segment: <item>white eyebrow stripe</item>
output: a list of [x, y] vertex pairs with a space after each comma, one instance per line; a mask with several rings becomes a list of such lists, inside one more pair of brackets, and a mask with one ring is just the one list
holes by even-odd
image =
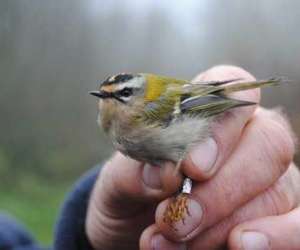
[[140, 78], [135, 78], [127, 82], [117, 84], [116, 86], [116, 90], [121, 90], [125, 88], [125, 87], [132, 88], [141, 88], [141, 87], [143, 83], [142, 79]]
[[119, 97], [119, 98], [125, 102], [129, 101], [131, 99], [131, 95], [130, 97], [126, 97], [123, 96]]

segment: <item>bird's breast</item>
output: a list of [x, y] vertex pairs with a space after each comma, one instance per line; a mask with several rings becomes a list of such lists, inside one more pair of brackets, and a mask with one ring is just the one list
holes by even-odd
[[167, 127], [155, 126], [143, 126], [138, 128], [132, 129], [129, 128], [126, 133], [119, 133], [117, 129], [114, 129], [112, 134], [111, 134], [113, 142], [116, 148], [125, 154], [137, 160], [148, 162], [152, 164], [168, 160], [175, 162], [179, 161], [184, 155], [190, 147], [204, 140], [209, 136], [208, 121], [207, 119], [202, 119], [194, 117], [185, 117], [172, 121]]

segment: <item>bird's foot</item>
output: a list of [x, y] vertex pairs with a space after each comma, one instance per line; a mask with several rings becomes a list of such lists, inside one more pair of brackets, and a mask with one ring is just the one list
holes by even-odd
[[192, 187], [192, 183], [191, 179], [187, 178], [186, 177], [183, 184], [182, 191], [178, 196], [174, 197], [170, 203], [168, 205], [164, 213], [164, 217], [163, 219], [164, 223], [168, 224], [169, 226], [175, 230], [174, 223], [179, 222], [177, 221], [182, 221], [183, 225], [185, 222], [186, 215], [190, 216], [190, 213], [188, 207], [188, 197], [191, 192]]

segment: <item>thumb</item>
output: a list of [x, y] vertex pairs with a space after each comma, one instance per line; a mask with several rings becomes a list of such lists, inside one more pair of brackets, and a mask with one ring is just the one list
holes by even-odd
[[[106, 240], [101, 237], [103, 231], [109, 230], [109, 237], [113, 237], [117, 234], [133, 234], [135, 230], [131, 228], [142, 231], [143, 228], [151, 223], [154, 219], [154, 208], [157, 203], [177, 191], [180, 186], [182, 179], [180, 175], [174, 176], [174, 163], [167, 163], [160, 167], [142, 163], [126, 157], [120, 153], [116, 153], [104, 166], [97, 180], [90, 199], [86, 223], [87, 234], [91, 242], [94, 246], [99, 244]], [[121, 226], [122, 232], [119, 231]]]

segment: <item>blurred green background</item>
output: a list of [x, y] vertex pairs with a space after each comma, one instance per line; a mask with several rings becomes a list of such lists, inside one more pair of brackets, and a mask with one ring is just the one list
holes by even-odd
[[49, 1], [31, 0], [0, 0], [0, 81], [1, 85], [0, 98], [0, 209], [9, 212], [25, 223], [44, 244], [49, 244], [52, 240], [52, 231], [59, 208], [64, 196], [82, 173], [110, 155], [111, 146], [96, 125], [96, 100], [88, 95], [88, 91], [96, 89], [101, 80], [112, 74], [120, 72], [148, 72], [190, 79], [200, 72], [216, 64], [233, 64], [242, 66], [259, 78], [265, 78], [278, 75], [286, 76], [295, 83], [276, 88], [263, 90], [263, 104], [268, 107], [282, 105], [290, 117], [296, 133], [300, 135], [300, 84], [300, 2], [281, 0], [225, 1], [211, 0], [163, 1], [143, 0], [58, 0]]

